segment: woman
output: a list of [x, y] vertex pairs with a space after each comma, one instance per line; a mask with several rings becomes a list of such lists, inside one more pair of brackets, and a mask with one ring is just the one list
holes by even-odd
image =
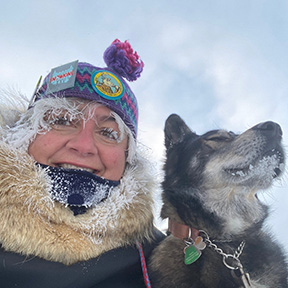
[[116, 39], [105, 52], [103, 57], [108, 67], [103, 69], [87, 63], [72, 62], [53, 69], [45, 78], [41, 87], [37, 87], [27, 111], [9, 113], [5, 111], [0, 114], [2, 123], [0, 153], [0, 198], [1, 210], [0, 241], [1, 245], [0, 262], [1, 287], [145, 287], [150, 285], [146, 272], [144, 259], [148, 257], [154, 247], [163, 237], [153, 226], [153, 194], [155, 184], [149, 163], [144, 159], [136, 146], [138, 111], [136, 98], [123, 77], [130, 81], [136, 80], [142, 71], [143, 63], [127, 41], [123, 43]]

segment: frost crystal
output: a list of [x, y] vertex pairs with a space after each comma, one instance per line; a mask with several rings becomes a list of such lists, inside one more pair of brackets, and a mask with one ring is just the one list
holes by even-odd
[[[73, 169], [66, 169], [37, 164], [44, 168], [50, 180], [50, 189], [49, 191], [51, 198], [57, 201], [66, 206], [73, 207], [73, 206], [78, 207], [88, 208], [96, 205], [107, 198], [112, 188], [120, 184], [120, 181], [113, 181], [104, 179], [93, 174], [83, 170]], [[84, 213], [87, 210], [82, 208], [82, 212], [76, 213], [76, 215]], [[76, 209], [71, 209], [75, 212]]]

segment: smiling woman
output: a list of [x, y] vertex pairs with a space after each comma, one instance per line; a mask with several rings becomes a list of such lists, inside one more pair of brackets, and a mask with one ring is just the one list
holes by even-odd
[[[0, 269], [0, 278], [2, 287], [142, 287], [149, 286], [144, 259], [149, 257], [155, 246], [163, 237], [153, 226], [153, 192], [156, 187], [152, 166], [143, 156], [137, 145], [138, 108], [135, 95], [122, 77], [130, 81], [138, 78], [143, 68], [143, 63], [132, 49], [129, 43], [115, 40], [104, 54], [104, 59], [108, 67], [103, 69], [87, 63], [72, 62], [53, 69], [45, 78], [41, 86], [37, 87], [32, 100], [25, 111], [18, 111], [16, 117], [9, 119], [0, 111], [2, 118], [0, 149], [0, 205], [3, 207], [0, 212], [1, 223], [0, 232], [0, 263], [5, 263]], [[144, 270], [144, 275], [141, 270], [141, 263]]]
[[[82, 103], [79, 107], [77, 115], [71, 115], [67, 110], [57, 111], [56, 116], [53, 110], [49, 112], [44, 121], [47, 123], [47, 131], [37, 135], [33, 142], [29, 145], [28, 152], [37, 162], [54, 167], [61, 167], [65, 168], [69, 167], [84, 169], [104, 178], [117, 181], [122, 177], [126, 163], [127, 137], [126, 133], [120, 133], [120, 129], [115, 118], [111, 115], [112, 111], [108, 108], [102, 105], [95, 103], [88, 105], [90, 111], [87, 111], [87, 103]], [[121, 121], [122, 128], [124, 126], [123, 120]]]

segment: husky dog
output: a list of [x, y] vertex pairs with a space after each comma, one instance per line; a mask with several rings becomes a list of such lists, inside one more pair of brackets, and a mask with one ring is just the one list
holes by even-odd
[[169, 218], [169, 225], [168, 236], [154, 251], [149, 264], [149, 272], [153, 288], [166, 287], [186, 287], [225, 288], [242, 287], [265, 288], [288, 287], [287, 280], [288, 273], [284, 253], [270, 235], [262, 230], [263, 223], [268, 214], [268, 208], [258, 200], [257, 194], [258, 190], [264, 190], [271, 186], [273, 180], [281, 175], [284, 170], [284, 152], [281, 144], [282, 132], [279, 125], [271, 121], [259, 124], [239, 135], [222, 130], [215, 130], [208, 132], [201, 136], [192, 132], [178, 115], [173, 114], [166, 120], [165, 129], [166, 163], [164, 167], [165, 177], [162, 184], [163, 190], [163, 205], [161, 213], [161, 218]]

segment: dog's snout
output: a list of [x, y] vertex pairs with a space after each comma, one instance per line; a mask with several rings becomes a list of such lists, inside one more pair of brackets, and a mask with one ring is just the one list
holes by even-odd
[[276, 123], [271, 121], [267, 121], [259, 124], [253, 127], [253, 129], [258, 130], [260, 130], [274, 137], [282, 137], [282, 130], [279, 124]]

